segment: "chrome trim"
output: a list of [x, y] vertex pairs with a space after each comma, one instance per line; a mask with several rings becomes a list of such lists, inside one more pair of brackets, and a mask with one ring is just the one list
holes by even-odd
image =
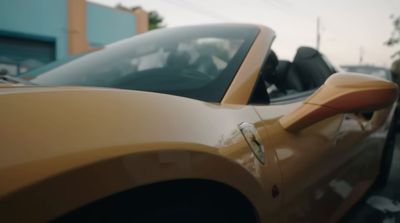
[[244, 137], [250, 148], [257, 159], [257, 160], [263, 164], [265, 164], [265, 151], [262, 140], [261, 139], [257, 132], [257, 130], [254, 125], [246, 122], [242, 122], [244, 123], [239, 124], [238, 128], [239, 126], [240, 131]]

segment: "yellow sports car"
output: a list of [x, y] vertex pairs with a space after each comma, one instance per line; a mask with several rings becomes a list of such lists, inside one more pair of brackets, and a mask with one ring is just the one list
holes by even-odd
[[397, 86], [391, 82], [364, 75], [351, 73], [338, 73], [324, 56], [312, 48], [300, 47], [292, 61], [281, 61], [271, 49], [275, 35], [272, 30], [263, 26], [239, 24], [221, 24], [161, 29], [118, 42], [66, 61], [57, 62], [26, 74], [25, 77], [35, 77], [29, 82], [3, 74], [0, 85], [0, 222], [174, 222], [334, 222], [341, 218], [375, 181], [385, 182], [394, 140], [394, 132], [391, 124], [398, 92]]

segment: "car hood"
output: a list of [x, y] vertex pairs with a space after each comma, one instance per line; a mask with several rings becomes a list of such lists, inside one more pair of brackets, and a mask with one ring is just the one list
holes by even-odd
[[[0, 168], [15, 163], [32, 161], [66, 153], [71, 153], [78, 150], [120, 145], [144, 143], [160, 141], [182, 140], [181, 133], [175, 136], [170, 132], [178, 130], [186, 120], [182, 120], [189, 115], [189, 110], [183, 111], [185, 107], [188, 108], [194, 105], [207, 107], [206, 103], [184, 98], [162, 94], [137, 91], [95, 88], [67, 87], [10, 87], [0, 89], [0, 103], [1, 107], [0, 114], [0, 137], [2, 145], [0, 152], [1, 161]], [[187, 141], [194, 141], [189, 138], [190, 134], [185, 134]], [[176, 117], [181, 115], [180, 122]]]
[[[2, 145], [0, 151], [0, 186], [0, 195], [15, 189], [15, 187], [39, 180], [31, 176], [43, 178], [57, 172], [87, 164], [89, 158], [94, 162], [114, 156], [142, 151], [184, 147], [218, 154], [218, 148], [228, 147], [235, 142], [235, 137], [242, 137], [236, 128], [241, 116], [246, 116], [248, 121], [256, 121], [258, 117], [250, 106], [236, 106], [224, 107], [187, 98], [155, 93], [125, 90], [97, 88], [71, 87], [8, 87], [0, 89], [0, 141]], [[55, 167], [46, 166], [33, 170], [31, 166], [46, 160], [56, 162], [59, 170], [55, 171]], [[72, 166], [62, 158], [74, 156], [75, 166]], [[3, 182], [12, 180], [17, 182], [7, 184]], [[14, 188], [5, 188], [10, 184]], [[31, 172], [40, 171], [41, 173]]]

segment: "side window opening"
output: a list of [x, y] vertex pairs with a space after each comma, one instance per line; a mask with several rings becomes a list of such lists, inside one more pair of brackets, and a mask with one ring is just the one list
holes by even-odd
[[270, 102], [270, 98], [267, 90], [269, 85], [268, 83], [274, 82], [273, 81], [274, 76], [275, 78], [276, 67], [278, 64], [278, 59], [275, 53], [271, 50], [265, 59], [264, 63], [261, 68], [258, 79], [253, 90], [253, 92], [249, 101], [249, 104], [267, 104]]
[[262, 105], [269, 104], [270, 101], [269, 98], [266, 88], [266, 84], [265, 80], [264, 75], [260, 74], [257, 81], [252, 93], [251, 97], [249, 101], [249, 104], [255, 104]]
[[[273, 101], [291, 100], [297, 97], [304, 97], [306, 92], [311, 92], [321, 86], [329, 76], [335, 72], [335, 70], [323, 55], [318, 51], [309, 47], [299, 47], [292, 62], [285, 60], [279, 60], [275, 53], [271, 53], [264, 66], [270, 67], [265, 69], [265, 77], [268, 95], [272, 103]], [[274, 60], [273, 57], [275, 57], [277, 62], [274, 67], [269, 61]]]

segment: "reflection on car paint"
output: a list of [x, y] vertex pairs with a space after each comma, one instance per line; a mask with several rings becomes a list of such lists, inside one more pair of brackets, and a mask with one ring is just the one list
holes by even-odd
[[386, 197], [380, 196], [372, 196], [367, 200], [367, 204], [374, 208], [383, 212], [386, 213], [390, 212], [391, 213], [395, 213], [400, 212], [400, 205], [399, 201], [395, 201]]
[[283, 161], [284, 160], [289, 159], [294, 155], [294, 151], [292, 149], [288, 148], [278, 148], [277, 150], [276, 148], [276, 153], [279, 161]]
[[325, 195], [325, 191], [321, 189], [317, 189], [315, 192], [314, 197], [315, 200], [319, 200], [320, 199]]
[[329, 185], [333, 190], [335, 192], [343, 198], [347, 198], [350, 194], [352, 190], [352, 187], [350, 183], [346, 181], [342, 180], [333, 179], [329, 184]]

